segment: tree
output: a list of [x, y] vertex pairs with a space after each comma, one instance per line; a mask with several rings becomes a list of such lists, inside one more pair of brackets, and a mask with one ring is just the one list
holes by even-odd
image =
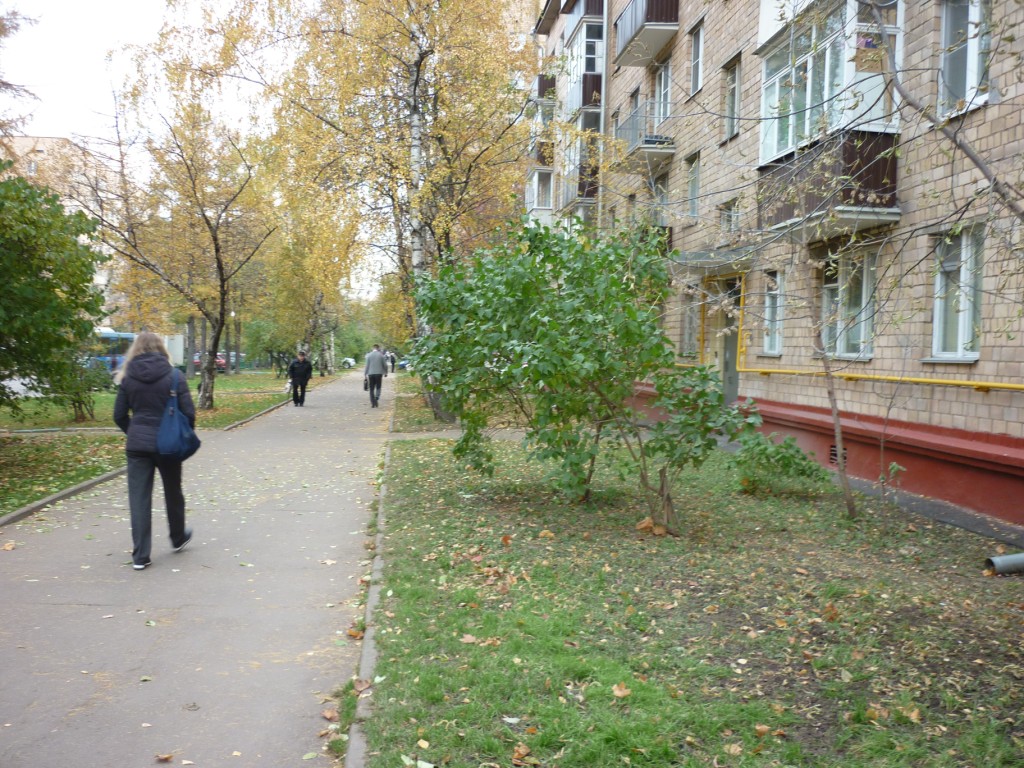
[[67, 213], [56, 195], [19, 177], [0, 179], [0, 283], [5, 287], [0, 294], [0, 405], [18, 407], [19, 397], [13, 379], [23, 379], [44, 392], [65, 393], [70, 391], [75, 367], [83, 363], [79, 354], [89, 342], [102, 315], [102, 296], [93, 283], [94, 272], [106, 259], [88, 244], [96, 225], [81, 212]]
[[[434, 279], [423, 279], [417, 289], [417, 303], [432, 332], [418, 340], [414, 354], [418, 372], [441, 392], [444, 407], [460, 419], [464, 432], [453, 450], [481, 470], [488, 470], [491, 458], [485, 430], [514, 416], [526, 429], [526, 441], [534, 458], [556, 462], [559, 487], [579, 500], [587, 500], [597, 459], [605, 442], [625, 448], [642, 487], [652, 495], [652, 519], [671, 533], [681, 530], [670, 491], [673, 479], [685, 466], [699, 466], [716, 448], [719, 437], [734, 439], [758, 420], [756, 415], [724, 404], [720, 383], [709, 368], [676, 369], [672, 345], [658, 326], [661, 305], [671, 286], [660, 241], [641, 230], [617, 232], [601, 239], [533, 226], [511, 226], [501, 246], [478, 252], [471, 263], [444, 265]], [[656, 393], [651, 407], [668, 417], [648, 426], [649, 416], [632, 405], [636, 381], [651, 381]]]

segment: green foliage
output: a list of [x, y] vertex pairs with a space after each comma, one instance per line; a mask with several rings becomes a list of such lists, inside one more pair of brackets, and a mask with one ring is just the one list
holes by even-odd
[[[661, 307], [670, 289], [670, 274], [658, 245], [642, 229], [624, 230], [604, 238], [529, 225], [511, 227], [504, 242], [492, 250], [478, 252], [472, 261], [443, 267], [436, 278], [420, 281], [416, 304], [430, 333], [418, 341], [414, 355], [417, 372], [441, 395], [444, 407], [461, 421], [464, 432], [454, 451], [476, 468], [488, 472], [493, 458], [484, 437], [488, 427], [514, 420], [526, 425], [526, 439], [534, 458], [551, 461], [557, 469], [551, 476], [562, 492], [587, 499], [590, 479], [604, 439], [628, 446], [643, 485], [652, 488], [647, 462], [655, 458], [664, 465], [657, 472], [699, 462], [716, 444], [716, 434], [734, 437], [751, 420], [734, 408], [725, 408], [719, 383], [711, 370], [675, 368], [673, 346], [659, 326]], [[655, 405], [669, 415], [647, 435], [645, 415], [630, 405], [636, 381], [653, 380], [658, 394]]]
[[102, 315], [102, 296], [93, 286], [95, 268], [106, 259], [82, 241], [94, 232], [94, 223], [80, 212], [66, 213], [56, 195], [19, 177], [10, 177], [0, 181], [0, 283], [5, 287], [0, 296], [0, 405], [18, 406], [19, 395], [11, 385], [12, 378], [30, 381], [42, 392], [60, 394], [68, 385], [77, 381], [73, 368], [77, 366], [77, 352], [85, 347]]
[[780, 492], [800, 487], [815, 486], [830, 482], [831, 476], [827, 469], [817, 463], [801, 450], [792, 436], [788, 436], [780, 442], [776, 442], [777, 433], [766, 436], [762, 433], [753, 431], [739, 437], [740, 449], [731, 457], [731, 463], [739, 472], [741, 485], [748, 493], [769, 492]]

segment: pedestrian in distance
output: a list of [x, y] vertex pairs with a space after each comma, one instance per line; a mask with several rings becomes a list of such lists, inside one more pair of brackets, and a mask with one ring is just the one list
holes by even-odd
[[388, 356], [391, 368], [391, 372], [394, 373], [396, 364], [397, 358], [394, 352], [390, 352]]
[[388, 371], [386, 358], [380, 349], [380, 344], [374, 344], [373, 348], [367, 355], [364, 370], [364, 379], [368, 384], [368, 389], [370, 397], [371, 407], [379, 407], [379, 402], [383, 378], [387, 376]]
[[304, 406], [307, 385], [312, 376], [313, 371], [312, 364], [306, 359], [306, 355], [304, 351], [299, 351], [296, 358], [290, 363], [287, 373], [291, 383], [292, 397], [294, 406], [299, 407]]
[[183, 550], [191, 540], [193, 532], [186, 524], [185, 499], [182, 488], [182, 461], [161, 455], [157, 451], [157, 435], [172, 387], [176, 389], [178, 408], [195, 428], [195, 407], [185, 378], [171, 365], [168, 350], [159, 336], [148, 331], [138, 334], [125, 356], [125, 361], [114, 377], [118, 386], [113, 413], [114, 422], [126, 435], [127, 481], [133, 546], [132, 557], [134, 570], [143, 570], [151, 564], [152, 534], [152, 501], [155, 473], [159, 471], [163, 487], [171, 547], [176, 552]]

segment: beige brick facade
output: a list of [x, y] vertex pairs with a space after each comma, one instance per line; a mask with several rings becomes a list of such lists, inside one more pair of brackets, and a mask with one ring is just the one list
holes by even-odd
[[[884, 37], [856, 0], [822, 3], [773, 0], [678, 0], [605, 0], [609, 6], [591, 18], [606, 23], [601, 112], [606, 148], [594, 208], [602, 225], [642, 218], [670, 229], [679, 297], [665, 312], [664, 328], [680, 345], [680, 364], [693, 363], [688, 342], [696, 343], [699, 361], [719, 366], [733, 395], [797, 409], [829, 409], [822, 373], [821, 325], [833, 329], [829, 342], [839, 405], [845, 416], [930, 434], [955, 431], [957, 440], [1004, 441], [1024, 450], [1024, 233], [1024, 222], [994, 194], [986, 173], [1007, 183], [1019, 207], [1024, 169], [1021, 67], [1024, 42], [1006, 32], [1024, 25], [1024, 5], [1006, 0], [991, 0], [991, 18], [984, 21], [980, 2], [972, 2], [963, 60], [948, 56], [952, 11], [943, 0], [901, 1], [889, 10]], [[792, 74], [778, 77], [780, 92], [816, 94], [819, 87], [836, 110], [787, 132], [773, 116], [771, 68], [781, 60]], [[946, 107], [945, 134], [934, 120], [944, 77], [953, 84], [963, 64], [969, 103]], [[766, 306], [775, 280], [781, 281], [782, 320], [773, 325], [777, 347], [765, 350]], [[542, 39], [549, 57], [568, 46], [565, 9], [579, 3], [565, 3]], [[651, 40], [666, 41], [659, 51], [626, 46], [616, 36], [646, 17]], [[895, 52], [899, 80], [915, 104], [901, 101], [892, 88], [872, 88], [892, 73], [883, 39]], [[802, 65], [798, 38], [815, 35]], [[641, 132], [631, 131], [637, 114], [647, 115]], [[729, 105], [738, 89], [738, 115]], [[988, 81], [977, 68], [988, 61]]]

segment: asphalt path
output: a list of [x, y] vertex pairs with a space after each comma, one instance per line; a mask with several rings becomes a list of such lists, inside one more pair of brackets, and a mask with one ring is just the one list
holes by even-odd
[[305, 407], [284, 406], [232, 431], [202, 432], [203, 447], [184, 467], [188, 524], [195, 529], [191, 544], [179, 554], [171, 551], [159, 481], [155, 489], [153, 565], [144, 571], [133, 571], [125, 478], [120, 476], [0, 530], [0, 623], [0, 767], [5, 768], [142, 768], [169, 756], [168, 764], [205, 768], [261, 766], [326, 766], [332, 762], [322, 749], [328, 697], [357, 673], [361, 645], [347, 631], [363, 618], [364, 578], [372, 568], [367, 536], [387, 434], [393, 378], [385, 379], [381, 408], [371, 409], [358, 371], [308, 391]]

